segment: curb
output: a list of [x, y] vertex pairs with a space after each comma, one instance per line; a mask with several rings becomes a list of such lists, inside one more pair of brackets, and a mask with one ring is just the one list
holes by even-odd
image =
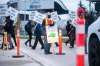
[[35, 59], [23, 51], [21, 49], [21, 52], [29, 57], [36, 62], [42, 66], [46, 66], [44, 65], [39, 61]]
[[[51, 64], [53, 63], [48, 62], [48, 60], [44, 59], [46, 58], [40, 57], [40, 56], [33, 53], [33, 54], [29, 51], [31, 50], [27, 50], [28, 48], [27, 49], [23, 48], [22, 47], [21, 52], [22, 52], [29, 57], [33, 59], [32, 60], [36, 61], [38, 63], [42, 66], [56, 66]], [[27, 52], [28, 52], [28, 53], [27, 54]]]

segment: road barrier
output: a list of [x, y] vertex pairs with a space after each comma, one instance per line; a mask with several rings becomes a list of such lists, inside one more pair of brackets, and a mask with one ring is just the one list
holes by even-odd
[[59, 42], [58, 40], [59, 44], [59, 53], [61, 56], [62, 52], [62, 34], [60, 29], [59, 32]]
[[17, 55], [13, 56], [13, 58], [17, 58], [24, 57], [24, 55], [21, 55], [20, 52], [20, 31], [21, 30], [17, 29], [17, 33], [16, 40], [17, 45], [16, 52]]
[[58, 44], [59, 48], [59, 53], [56, 53], [56, 55], [64, 55], [66, 54], [62, 52], [62, 45], [63, 41], [62, 36], [62, 31], [60, 29], [59, 32], [58, 42], [59, 46]]
[[76, 66], [84, 66], [85, 64], [85, 55], [84, 57], [85, 53], [84, 51], [85, 47], [84, 49], [85, 43], [85, 18], [84, 17], [82, 18], [78, 18], [76, 22], [77, 23], [76, 32], [76, 39], [77, 53], [76, 62]]

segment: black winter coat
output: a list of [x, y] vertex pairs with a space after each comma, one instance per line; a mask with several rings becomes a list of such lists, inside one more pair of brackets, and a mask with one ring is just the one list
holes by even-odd
[[31, 22], [28, 22], [25, 26], [25, 30], [28, 34], [32, 34], [32, 26]]
[[14, 31], [14, 26], [13, 25], [14, 21], [9, 19], [5, 21], [7, 22], [6, 23], [4, 27], [5, 31], [7, 31], [9, 33], [13, 33]]

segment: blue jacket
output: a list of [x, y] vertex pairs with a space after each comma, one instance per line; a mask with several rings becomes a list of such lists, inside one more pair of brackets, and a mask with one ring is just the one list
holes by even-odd
[[42, 34], [42, 25], [41, 24], [37, 24], [35, 29], [34, 34], [36, 36], [41, 36]]

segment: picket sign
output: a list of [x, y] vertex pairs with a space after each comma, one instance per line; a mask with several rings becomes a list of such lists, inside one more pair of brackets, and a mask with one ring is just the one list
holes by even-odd
[[49, 44], [50, 43], [58, 42], [58, 30], [56, 25], [54, 26], [50, 26], [46, 27], [47, 40]]
[[16, 21], [16, 19], [18, 15], [19, 11], [14, 8], [10, 7], [9, 6], [7, 13], [10, 17], [13, 21], [14, 20], [15, 23]]
[[51, 13], [51, 18], [54, 19], [52, 20], [56, 22], [60, 20], [58, 15], [56, 11]]
[[36, 11], [32, 11], [29, 15], [29, 19], [41, 24], [42, 24], [43, 19], [46, 17], [45, 15]]

